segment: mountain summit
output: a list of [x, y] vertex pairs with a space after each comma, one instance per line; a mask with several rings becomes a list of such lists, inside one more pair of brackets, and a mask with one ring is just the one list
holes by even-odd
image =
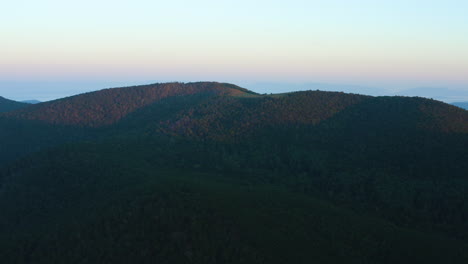
[[240, 96], [254, 93], [234, 85], [214, 82], [202, 82], [198, 83], [172, 83], [156, 84], [119, 88], [107, 89], [78, 95], [43, 103], [38, 105], [34, 105], [27, 109], [17, 111], [8, 115], [20, 119], [44, 121], [48, 123], [97, 127], [112, 124], [134, 111], [168, 97], [193, 95], [198, 94], [225, 96]]

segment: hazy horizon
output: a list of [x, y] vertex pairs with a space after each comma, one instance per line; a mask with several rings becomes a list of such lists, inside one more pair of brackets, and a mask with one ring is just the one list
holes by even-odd
[[[346, 92], [375, 96], [393, 96], [397, 95], [408, 96], [416, 96], [430, 98], [450, 103], [468, 101], [468, 90], [454, 88], [450, 89], [442, 87], [413, 87], [411, 86], [399, 88], [353, 84], [318, 82], [276, 82], [266, 81], [250, 82], [234, 81], [227, 83], [232, 83], [261, 94], [267, 93], [282, 93], [294, 91], [314, 90]], [[30, 100], [38, 100], [43, 102], [62, 98], [88, 92], [92, 92], [104, 89], [168, 82], [193, 82], [188, 80], [181, 81], [177, 80], [172, 81], [166, 80], [149, 80], [138, 82], [88, 81], [75, 81], [49, 82], [45, 81], [33, 82], [29, 82], [0, 81], [0, 87], [10, 87], [14, 89], [4, 90], [0, 96], [13, 100], [19, 101]], [[219, 79], [218, 82], [226, 82]]]
[[[260, 92], [273, 92], [310, 83], [366, 87], [368, 93], [395, 92], [423, 87], [429, 87], [468, 92], [468, 20], [465, 13], [468, 8], [468, 2], [455, 0], [441, 1], [377, 1], [363, 0], [339, 1], [321, 0], [311, 1], [295, 0], [285, 3], [281, 1], [218, 1], [151, 1], [147, 0], [125, 1], [115, 0], [68, 2], [55, 0], [35, 1], [22, 0], [4, 3], [0, 26], [2, 41], [0, 45], [0, 95], [18, 100], [29, 99], [48, 100], [103, 88], [171, 81], [214, 81], [234, 83], [255, 91], [256, 84], [273, 83], [276, 87], [269, 91], [262, 88]], [[465, 100], [465, 94], [459, 97], [450, 95], [444, 101]]]

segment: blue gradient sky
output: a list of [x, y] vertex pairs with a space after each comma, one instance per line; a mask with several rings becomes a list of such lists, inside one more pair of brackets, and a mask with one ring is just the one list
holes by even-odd
[[363, 0], [293, 0], [285, 1], [265, 0], [249, 1], [243, 0], [223, 1], [199, 0], [195, 1], [103, 0], [60, 1], [56, 0], [17, 0], [3, 1], [0, 13], [0, 94], [15, 99], [37, 98], [45, 100], [100, 88], [124, 84], [136, 84], [154, 81], [190, 81], [209, 80], [239, 83], [244, 86], [261, 82], [295, 83], [318, 82], [378, 87], [393, 91], [422, 86], [432, 86], [468, 91], [468, 1], [464, 0], [395, 0], [391, 1]]

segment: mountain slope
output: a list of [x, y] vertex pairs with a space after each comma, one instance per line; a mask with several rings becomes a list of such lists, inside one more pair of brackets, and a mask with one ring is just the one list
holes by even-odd
[[27, 262], [43, 263], [80, 262], [85, 257], [89, 263], [127, 263], [131, 261], [142, 263], [158, 261], [176, 263], [289, 263], [312, 263], [335, 263], [345, 261], [349, 263], [438, 263], [442, 262], [463, 263], [468, 259], [466, 244], [451, 238], [402, 228], [367, 214], [353, 212], [304, 194], [291, 191], [276, 184], [257, 181], [267, 175], [252, 173], [223, 173], [189, 169], [166, 169], [143, 151], [142, 145], [86, 144], [78, 146], [70, 146], [39, 155], [23, 164], [11, 168], [3, 177], [0, 204], [3, 213], [0, 219], [0, 243], [2, 259], [10, 263]]
[[169, 120], [161, 127], [166, 133], [203, 138], [209, 137], [231, 139], [235, 136], [267, 127], [284, 127], [310, 125], [314, 126], [341, 113], [354, 113], [356, 120], [350, 120], [342, 121], [352, 123], [357, 120], [365, 119], [369, 116], [376, 115], [375, 124], [384, 125], [387, 121], [399, 127], [401, 121], [413, 129], [440, 131], [451, 133], [468, 133], [468, 112], [452, 106], [436, 101], [419, 98], [389, 97], [374, 97], [328, 92], [316, 92], [310, 91], [289, 94], [277, 97], [233, 98], [217, 98], [181, 113], [173, 119]]
[[11, 100], [5, 98], [0, 96], [0, 113], [5, 112], [7, 112], [19, 109], [28, 106], [28, 104], [24, 103], [18, 102]]
[[35, 105], [27, 109], [17, 111], [8, 115], [10, 117], [14, 117], [18, 119], [33, 120], [38, 120], [53, 124], [72, 125], [91, 127], [97, 127], [112, 124], [134, 111], [164, 98], [175, 96], [180, 96], [203, 93], [213, 95], [221, 95], [240, 96], [250, 92], [233, 85], [217, 83], [190, 83], [186, 84], [178, 83], [168, 83], [166, 84], [155, 84], [142, 86], [108, 89], [79, 95]]

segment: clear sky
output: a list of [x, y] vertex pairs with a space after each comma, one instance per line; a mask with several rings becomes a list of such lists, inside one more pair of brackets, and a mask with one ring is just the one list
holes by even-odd
[[429, 86], [468, 90], [468, 0], [290, 0], [286, 1], [268, 0], [198, 0], [194, 1], [120, 0], [83, 0], [77, 1], [55, 0], [0, 0], [0, 95], [21, 99], [31, 98], [34, 92], [45, 99], [67, 95], [71, 90], [82, 91], [119, 84], [135, 84], [153, 81], [190, 81], [211, 80], [246, 84], [260, 82], [319, 82], [384, 87], [395, 90], [412, 87]]

